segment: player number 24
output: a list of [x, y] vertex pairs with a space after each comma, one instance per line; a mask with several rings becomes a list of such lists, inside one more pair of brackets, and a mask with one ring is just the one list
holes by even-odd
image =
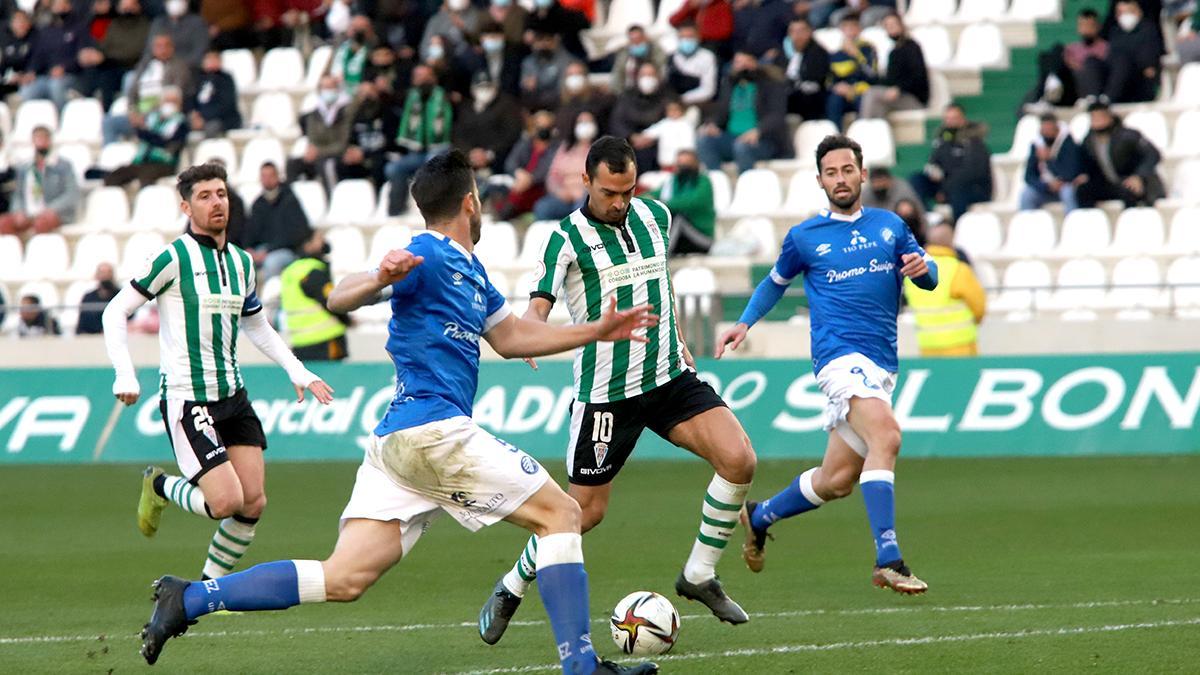
[[612, 438], [614, 423], [614, 418], [612, 412], [604, 412], [596, 411], [593, 416], [593, 425], [592, 442], [610, 442]]
[[193, 409], [194, 423], [195, 428], [197, 431], [201, 431], [213, 425], [213, 419], [208, 411], [207, 406], [199, 406]]

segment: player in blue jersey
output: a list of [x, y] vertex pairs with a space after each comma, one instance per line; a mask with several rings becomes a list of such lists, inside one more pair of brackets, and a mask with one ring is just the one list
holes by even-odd
[[155, 609], [143, 632], [143, 656], [153, 665], [167, 639], [181, 634], [201, 616], [222, 609], [244, 611], [284, 609], [301, 603], [353, 601], [410, 551], [432, 519], [443, 511], [472, 531], [504, 519], [538, 534], [539, 585], [564, 673], [656, 673], [654, 663], [625, 668], [598, 658], [591, 645], [586, 574], [583, 564], [579, 507], [532, 457], [485, 431], [471, 420], [478, 375], [481, 336], [504, 357], [529, 357], [565, 351], [597, 341], [646, 340], [636, 332], [658, 324], [648, 304], [617, 312], [614, 302], [599, 320], [581, 325], [557, 326], [516, 318], [472, 251], [480, 237], [481, 207], [470, 165], [461, 153], [453, 152], [430, 159], [415, 175], [411, 192], [429, 230], [416, 236], [407, 248], [389, 252], [376, 270], [348, 276], [328, 298], [331, 311], [347, 312], [387, 296], [392, 308], [387, 348], [396, 368], [396, 395], [376, 428], [342, 517], [335, 550], [327, 560], [287, 560], [265, 563], [226, 577], [193, 583], [168, 575], [155, 582]]
[[738, 323], [718, 339], [716, 357], [741, 345], [751, 327], [774, 306], [795, 277], [802, 274], [810, 308], [813, 367], [819, 386], [828, 399], [824, 429], [831, 432], [822, 465], [802, 473], [782, 491], [761, 503], [747, 501], [740, 517], [748, 532], [742, 555], [751, 571], [760, 572], [764, 564], [764, 548], [770, 526], [779, 520], [817, 509], [828, 500], [848, 496], [859, 481], [877, 550], [872, 583], [908, 595], [927, 591], [927, 584], [912, 574], [902, 557], [895, 534], [894, 471], [902, 434], [890, 406], [897, 370], [896, 324], [904, 276], [928, 291], [937, 285], [937, 265], [920, 247], [902, 219], [887, 210], [861, 207], [861, 188], [867, 179], [860, 146], [848, 137], [828, 136], [817, 147], [818, 180], [829, 200], [829, 209], [789, 230], [779, 258], [767, 278], [758, 285]]

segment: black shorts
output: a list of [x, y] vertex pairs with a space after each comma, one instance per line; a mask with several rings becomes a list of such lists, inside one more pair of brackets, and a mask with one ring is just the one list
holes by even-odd
[[607, 484], [613, 480], [633, 451], [641, 432], [647, 428], [665, 440], [675, 426], [705, 411], [727, 405], [709, 384], [699, 379], [693, 371], [688, 370], [669, 382], [646, 393], [619, 401], [604, 403], [589, 403], [573, 402], [567, 464], [570, 483], [591, 486]]
[[244, 389], [239, 389], [233, 396], [213, 402], [200, 402], [177, 399], [164, 399], [160, 401], [160, 410], [180, 471], [194, 485], [207, 472], [229, 460], [225, 447], [236, 445], [254, 446], [265, 450], [267, 445], [264, 431]]

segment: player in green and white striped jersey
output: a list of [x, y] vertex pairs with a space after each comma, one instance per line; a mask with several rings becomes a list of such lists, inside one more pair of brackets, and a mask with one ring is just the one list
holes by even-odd
[[138, 528], [148, 537], [156, 534], [163, 509], [170, 502], [191, 513], [220, 521], [209, 547], [203, 570], [204, 578], [217, 578], [233, 570], [254, 538], [255, 527], [265, 505], [263, 453], [266, 437], [244, 389], [237, 356], [238, 331], [244, 332], [259, 349], [286, 370], [300, 401], [306, 389], [324, 404], [332, 400], [330, 388], [302, 365], [267, 321], [257, 296], [254, 266], [248, 253], [225, 240], [229, 208], [225, 169], [217, 164], [205, 164], [185, 170], [177, 179], [182, 211], [190, 218], [187, 231], [146, 262], [145, 268], [113, 298], [103, 314], [106, 345], [117, 374], [112, 393], [125, 405], [134, 405], [141, 393], [126, 341], [126, 319], [147, 301], [157, 300], [160, 320], [160, 409], [182, 476], [167, 475], [155, 466], [145, 469], [138, 511]]
[[[645, 428], [707, 460], [716, 471], [702, 502], [702, 519], [696, 541], [675, 587], [678, 595], [705, 603], [719, 619], [736, 624], [749, 620], [747, 614], [725, 594], [714, 570], [731, 536], [753, 476], [756, 459], [749, 440], [736, 418], [712, 387], [698, 378], [677, 321], [676, 303], [667, 262], [671, 217], [663, 203], [634, 197], [638, 173], [632, 147], [624, 140], [604, 136], [592, 145], [586, 163], [587, 202], [561, 222], [544, 243], [526, 317], [546, 321], [554, 302], [563, 297], [575, 324], [595, 320], [614, 297], [620, 309], [648, 303], [660, 318], [658, 327], [647, 330], [647, 343], [590, 345], [577, 350], [574, 365], [576, 396], [572, 409], [568, 453], [569, 493], [582, 507], [584, 533], [599, 523], [606, 512], [613, 481]], [[498, 582], [480, 614], [480, 635], [490, 645], [499, 640], [535, 574], [537, 540], [533, 537], [512, 569]]]

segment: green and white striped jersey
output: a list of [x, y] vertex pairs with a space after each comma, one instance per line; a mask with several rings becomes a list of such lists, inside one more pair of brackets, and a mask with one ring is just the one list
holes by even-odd
[[240, 317], [263, 310], [255, 292], [255, 270], [249, 254], [231, 243], [219, 250], [211, 237], [194, 233], [190, 229], [146, 262], [146, 268], [130, 282], [144, 297], [158, 300], [161, 386], [162, 397], [204, 402], [212, 402], [232, 395], [243, 386], [236, 350]]
[[562, 289], [574, 323], [597, 320], [615, 295], [620, 310], [649, 302], [660, 318], [658, 326], [647, 331], [648, 343], [626, 341], [593, 343], [576, 350], [574, 369], [577, 401], [595, 403], [616, 401], [642, 394], [670, 381], [686, 369], [677, 329], [674, 297], [667, 261], [670, 221], [669, 211], [661, 202], [636, 197], [632, 202], [623, 228], [591, 220], [579, 209], [563, 219], [542, 246], [531, 296], [556, 301]]

